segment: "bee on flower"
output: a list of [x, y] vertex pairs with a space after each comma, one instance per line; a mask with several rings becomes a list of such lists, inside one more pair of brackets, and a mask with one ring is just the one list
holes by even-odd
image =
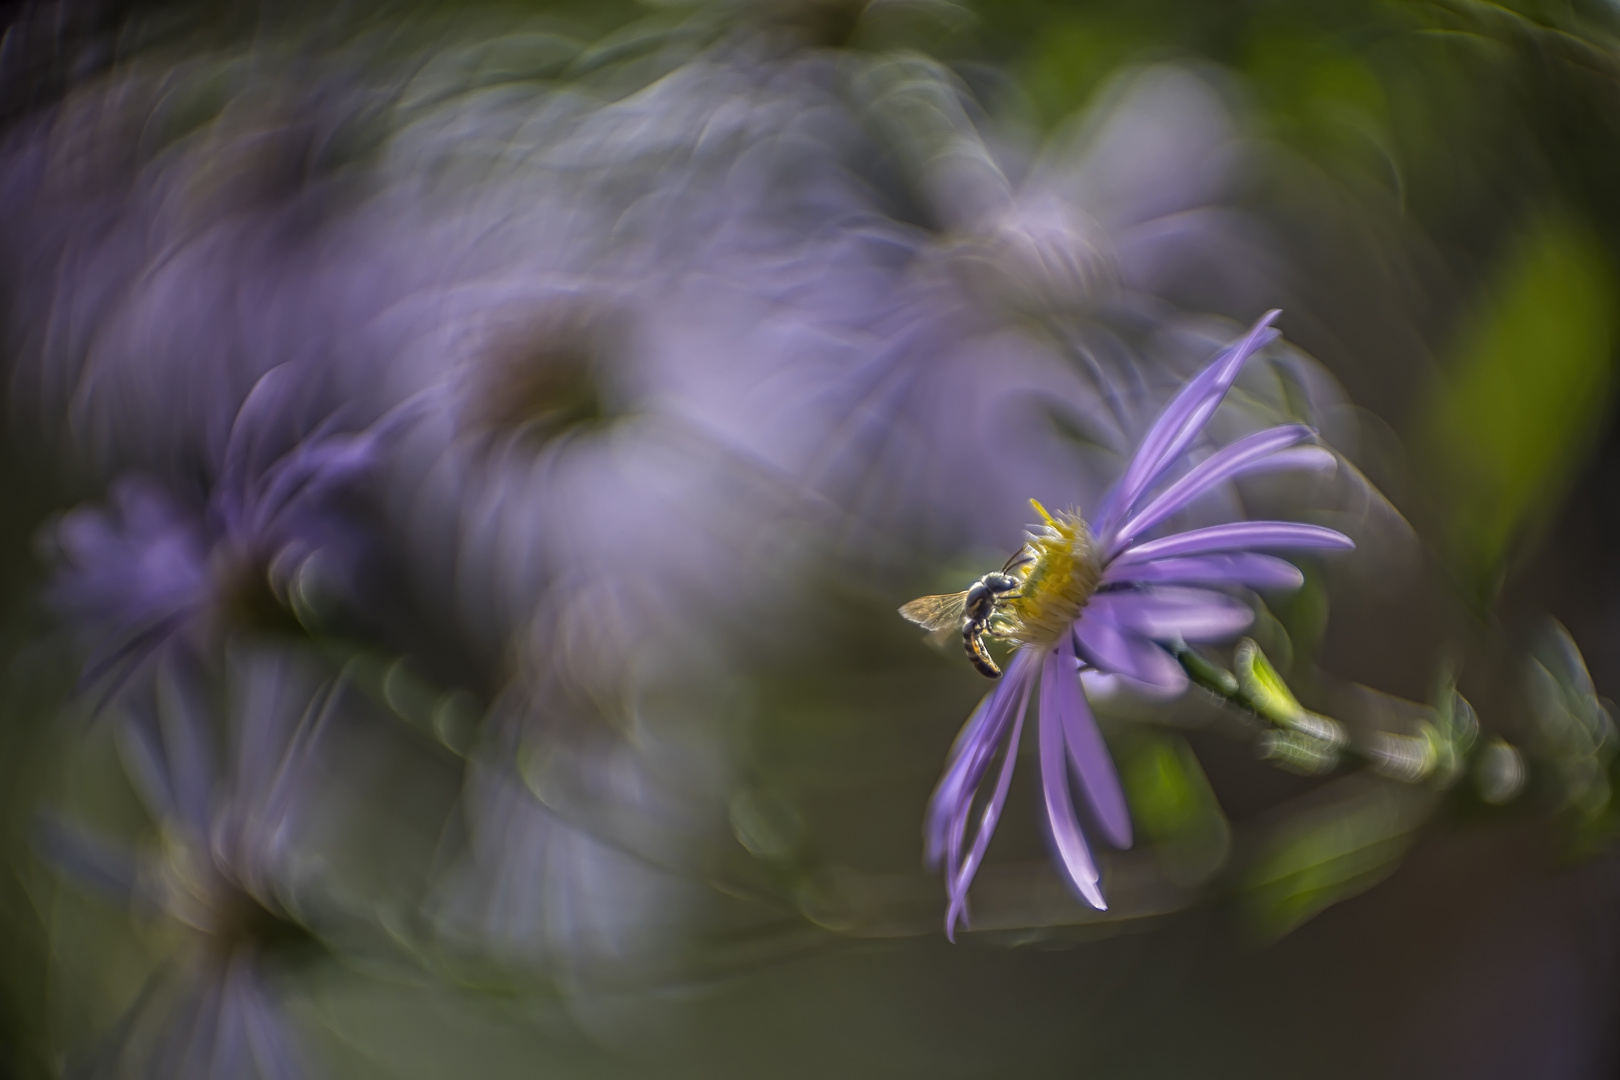
[[[1097, 869], [1073, 803], [1071, 770], [1102, 837], [1119, 849], [1131, 845], [1132, 827], [1120, 782], [1084, 695], [1079, 673], [1088, 668], [1170, 694], [1186, 689], [1187, 675], [1165, 643], [1228, 640], [1252, 623], [1253, 611], [1222, 587], [1296, 588], [1304, 579], [1297, 567], [1262, 550], [1353, 549], [1349, 537], [1321, 526], [1275, 521], [1238, 522], [1155, 536], [1159, 526], [1200, 497], [1236, 476], [1289, 468], [1333, 468], [1335, 461], [1304, 424], [1288, 424], [1262, 431], [1228, 445], [1165, 484], [1222, 401], [1246, 361], [1278, 336], [1271, 311], [1224, 351], [1170, 402], [1156, 420], [1091, 524], [1074, 512], [1051, 513], [1031, 500], [1042, 521], [1000, 573], [987, 575], [961, 595], [920, 598], [899, 609], [904, 617], [935, 630], [959, 621], [968, 655], [983, 675], [1001, 677], [982, 640], [985, 635], [1015, 646], [1004, 679], [985, 697], [957, 737], [925, 817], [926, 854], [931, 866], [945, 865], [948, 937], [968, 921], [967, 894], [1003, 810], [1029, 705], [1039, 690], [1038, 745], [1045, 806], [1058, 858], [1071, 885], [1094, 909], [1106, 909]], [[988, 796], [979, 796], [999, 753], [1000, 766]], [[982, 801], [978, 825], [969, 837], [969, 817]]]

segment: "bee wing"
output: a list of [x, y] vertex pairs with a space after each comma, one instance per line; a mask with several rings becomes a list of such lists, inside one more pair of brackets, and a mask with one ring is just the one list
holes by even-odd
[[905, 618], [931, 631], [939, 631], [959, 626], [963, 619], [967, 592], [927, 596], [913, 600], [899, 608], [899, 613]]

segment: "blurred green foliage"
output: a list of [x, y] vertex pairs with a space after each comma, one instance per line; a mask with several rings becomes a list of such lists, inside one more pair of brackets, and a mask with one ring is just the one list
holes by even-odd
[[1392, 873], [1437, 804], [1437, 796], [1431, 791], [1351, 776], [1324, 790], [1327, 797], [1316, 809], [1297, 813], [1276, 828], [1261, 848], [1247, 879], [1247, 903], [1261, 933], [1268, 937], [1280, 936], [1330, 906], [1370, 888]]
[[1231, 846], [1231, 831], [1214, 792], [1195, 754], [1183, 738], [1170, 733], [1150, 732], [1119, 751], [1120, 771], [1134, 822], [1151, 846], [1167, 879], [1180, 886], [1199, 885], [1219, 871], [1225, 862]]
[[1049, 125], [1068, 117], [1121, 64], [1154, 49], [1162, 41], [1149, 12], [1141, 9], [1113, 10], [1106, 9], [1086, 15], [1076, 14], [1054, 21], [1038, 39], [1022, 73], [1021, 86], [1042, 122]]
[[1477, 601], [1486, 601], [1498, 583], [1512, 545], [1557, 505], [1606, 411], [1612, 385], [1617, 283], [1611, 259], [1581, 222], [1565, 214], [1549, 214], [1536, 223], [1506, 256], [1476, 316], [1463, 325], [1450, 365], [1435, 387], [1421, 437], [1434, 477], [1433, 493], [1443, 515], [1445, 551], [1453, 567]]
[[1552, 797], [1572, 822], [1574, 850], [1589, 855], [1610, 843], [1620, 832], [1620, 813], [1614, 804], [1615, 770], [1620, 741], [1610, 703], [1598, 696], [1581, 654], [1566, 629], [1553, 621], [1543, 628], [1534, 654], [1525, 665], [1526, 684], [1548, 779], [1555, 785]]

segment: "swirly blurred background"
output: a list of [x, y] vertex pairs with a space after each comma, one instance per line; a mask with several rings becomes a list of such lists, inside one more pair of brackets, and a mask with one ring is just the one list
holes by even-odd
[[[1613, 1077], [1620, 994], [1615, 725], [1603, 693], [1620, 679], [1620, 456], [1614, 400], [1620, 257], [1620, 10], [1602, 1], [712, 0], [220, 4], [172, 0], [11, 0], [0, 18], [0, 332], [5, 434], [0, 470], [0, 1074], [9, 1077]], [[1048, 860], [1031, 769], [1023, 768], [974, 893], [974, 930], [946, 943], [942, 885], [922, 864], [921, 813], [954, 735], [985, 686], [956, 647], [936, 648], [894, 613], [911, 596], [960, 589], [1018, 548], [1034, 496], [1051, 506], [1093, 507], [1164, 400], [1245, 325], [1275, 306], [1285, 338], [1251, 365], [1211, 427], [1217, 442], [1288, 418], [1312, 425], [1340, 463], [1331, 475], [1250, 479], [1196, 514], [1286, 516], [1353, 535], [1354, 557], [1307, 563], [1301, 591], [1258, 595], [1251, 638], [1311, 714], [1345, 732], [1355, 755], [1194, 690], [1176, 702], [1093, 695], [1137, 823], [1138, 845], [1102, 856], [1107, 913], [1080, 904]]]

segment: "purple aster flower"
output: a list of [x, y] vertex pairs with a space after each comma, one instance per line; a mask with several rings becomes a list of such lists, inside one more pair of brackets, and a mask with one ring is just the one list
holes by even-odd
[[389, 420], [359, 434], [334, 432], [330, 423], [294, 441], [291, 449], [271, 430], [285, 419], [296, 372], [283, 366], [262, 377], [240, 410], [204, 506], [192, 508], [155, 481], [128, 476], [113, 487], [113, 509], [78, 508], [64, 516], [51, 537], [61, 566], [50, 595], [53, 605], [76, 620], [91, 651], [81, 681], [86, 686], [105, 681], [104, 703], [173, 642], [199, 652], [230, 628], [308, 616], [312, 599], [348, 589], [359, 572], [366, 540], [340, 510], [340, 498], [374, 466], [377, 442]]
[[[1253, 611], [1221, 587], [1293, 588], [1304, 580], [1296, 566], [1254, 549], [1350, 549], [1350, 538], [1320, 526], [1266, 520], [1224, 524], [1153, 537], [1158, 527], [1203, 494], [1239, 475], [1282, 468], [1330, 466], [1335, 459], [1322, 448], [1304, 445], [1314, 433], [1302, 424], [1277, 426], [1234, 442], [1162, 485], [1214, 413], [1247, 359], [1278, 336], [1272, 311], [1190, 382], [1156, 419], [1114, 489], [1104, 498], [1095, 531], [1075, 513], [1049, 514], [1036, 502], [1044, 521], [1001, 575], [987, 575], [989, 602], [974, 619], [974, 592], [962, 595], [970, 609], [963, 625], [971, 653], [978, 650], [977, 633], [986, 632], [1018, 647], [1005, 676], [980, 705], [958, 736], [928, 810], [925, 833], [929, 864], [944, 863], [948, 899], [947, 936], [967, 920], [967, 894], [1005, 803], [1028, 708], [1039, 687], [1038, 742], [1044, 801], [1056, 851], [1071, 885], [1093, 908], [1106, 909], [1098, 874], [1071, 795], [1071, 769], [1098, 830], [1116, 848], [1131, 845], [1131, 821], [1118, 777], [1083, 693], [1079, 672], [1090, 668], [1169, 695], [1186, 689], [1186, 673], [1162, 643], [1219, 641], [1249, 626]], [[971, 838], [969, 818], [999, 752], [1002, 761]], [[921, 622], [915, 602], [903, 611]]]
[[335, 832], [331, 820], [313, 812], [326, 731], [342, 706], [340, 684], [318, 682], [319, 669], [290, 654], [264, 650], [233, 657], [231, 703], [221, 712], [193, 682], [182, 678], [161, 681], [160, 692], [137, 702], [117, 732], [119, 755], [135, 791], [156, 826], [156, 842], [133, 845], [51, 813], [41, 814], [34, 827], [34, 848], [66, 879], [166, 930], [173, 947], [117, 1022], [67, 1070], [69, 1075], [93, 1076], [293, 1078], [312, 1075], [296, 1022], [284, 1005], [296, 973], [322, 954], [319, 940], [303, 920], [312, 899], [307, 871], [315, 838]]

